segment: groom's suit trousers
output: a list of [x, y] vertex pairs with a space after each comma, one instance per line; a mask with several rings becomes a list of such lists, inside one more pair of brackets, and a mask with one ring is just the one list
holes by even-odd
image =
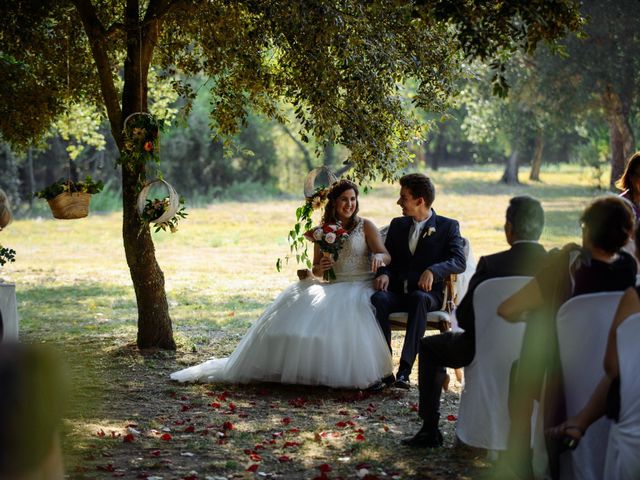
[[428, 312], [439, 309], [442, 304], [443, 298], [442, 292], [425, 292], [421, 290], [416, 290], [408, 294], [399, 294], [388, 291], [378, 291], [373, 295], [371, 300], [376, 312], [376, 317], [391, 351], [391, 329], [389, 319], [389, 313], [405, 310], [408, 314], [406, 331], [400, 360], [399, 373], [410, 375], [414, 362], [420, 348], [420, 342], [425, 333], [427, 325], [427, 316]]

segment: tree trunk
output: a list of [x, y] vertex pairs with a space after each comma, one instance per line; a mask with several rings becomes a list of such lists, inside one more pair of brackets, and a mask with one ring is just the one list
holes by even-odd
[[310, 171], [314, 168], [312, 160], [308, 150], [302, 142], [298, 139], [293, 134], [286, 125], [282, 124], [280, 126], [286, 134], [287, 134], [300, 150], [302, 152], [304, 161], [308, 171]]
[[[126, 117], [134, 112], [147, 112], [147, 88], [149, 66], [161, 27], [160, 2], [149, 2], [143, 20], [139, 18], [140, 0], [126, 0], [124, 24], [128, 26], [126, 31], [127, 55], [124, 65], [124, 86], [122, 92], [122, 104], [120, 105], [112, 71], [112, 66], [106, 46], [108, 40], [103, 26], [92, 3], [82, 0], [71, 0], [77, 10], [88, 38], [101, 86], [101, 90], [112, 132], [118, 148], [122, 153], [124, 142], [122, 130]], [[123, 236], [125, 253], [136, 295], [138, 310], [138, 329], [137, 344], [139, 348], [152, 348], [175, 349], [164, 283], [164, 276], [155, 258], [155, 251], [149, 228], [141, 226], [136, 206], [139, 183], [145, 182], [145, 165], [123, 160], [122, 171], [123, 221]]]
[[335, 148], [333, 143], [327, 142], [324, 147], [323, 151], [324, 157], [323, 161], [323, 165], [329, 168], [331, 168], [334, 163], [335, 159]]
[[27, 158], [27, 167], [28, 189], [28, 194], [29, 208], [32, 209], [33, 207], [33, 195], [35, 191], [35, 178], [33, 164], [33, 151], [31, 145], [28, 149]]
[[529, 179], [533, 181], [540, 181], [540, 177], [539, 177], [543, 159], [544, 141], [544, 131], [541, 129], [539, 129], [535, 140], [535, 147], [534, 156], [532, 160], [532, 164]]
[[[136, 207], [139, 185], [146, 180], [144, 163], [135, 163], [125, 160], [122, 166], [123, 210], [123, 234], [125, 253], [136, 295], [138, 310], [138, 327], [137, 344], [140, 349], [151, 348], [176, 349], [173, 338], [172, 327], [165, 291], [164, 275], [155, 258], [155, 250], [148, 225], [142, 228]], [[156, 25], [148, 26], [129, 31], [127, 41], [127, 57], [124, 70], [124, 84], [122, 106], [122, 118], [125, 119], [134, 112], [147, 112], [147, 84], [148, 70], [152, 51], [157, 39]], [[137, 21], [137, 7], [133, 16]]]
[[609, 127], [611, 158], [611, 166], [610, 189], [615, 190], [615, 183], [623, 174], [627, 158], [633, 153], [635, 142], [634, 136], [629, 123], [629, 106], [624, 104], [619, 94], [613, 91], [610, 85], [605, 88], [603, 96], [603, 101]]
[[519, 169], [518, 161], [519, 153], [517, 148], [514, 148], [508, 160], [502, 177], [500, 181], [507, 184], [512, 185], [519, 184], [518, 175], [518, 167]]

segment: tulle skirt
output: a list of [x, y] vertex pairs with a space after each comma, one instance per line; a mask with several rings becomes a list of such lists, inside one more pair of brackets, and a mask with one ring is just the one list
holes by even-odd
[[371, 286], [371, 280], [332, 283], [328, 284], [306, 279], [291, 285], [281, 293], [249, 330], [229, 358], [212, 359], [203, 363], [171, 374], [172, 380], [183, 381], [246, 383], [255, 381], [276, 382], [288, 384], [324, 385], [336, 388], [365, 388], [392, 373], [392, 359], [382, 332], [376, 320], [370, 297], [374, 292]]

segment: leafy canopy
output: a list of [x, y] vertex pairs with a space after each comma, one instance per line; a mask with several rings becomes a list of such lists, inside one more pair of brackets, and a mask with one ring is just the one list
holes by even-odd
[[[184, 78], [205, 74], [212, 95], [211, 122], [215, 133], [225, 137], [238, 131], [252, 109], [283, 121], [282, 101], [292, 102], [303, 140], [313, 136], [324, 142], [339, 143], [348, 147], [355, 177], [368, 180], [379, 174], [387, 180], [410, 159], [405, 144], [423, 133], [414, 115], [402, 103], [403, 82], [410, 78], [418, 85], [414, 105], [433, 112], [445, 111], [454, 92], [462, 60], [477, 58], [493, 63], [498, 93], [507, 88], [500, 74], [503, 56], [514, 49], [532, 50], [540, 40], [554, 41], [581, 25], [575, 1], [565, 0], [501, 1], [461, 0], [375, 0], [367, 2], [356, 0], [243, 0], [231, 2], [220, 0], [158, 0], [121, 2], [104, 0], [16, 0], [8, 5], [0, 29], [0, 74], [4, 80], [0, 95], [0, 133], [14, 145], [25, 145], [40, 137], [73, 99], [106, 108], [116, 143], [122, 148], [122, 110], [126, 110], [126, 73], [139, 58], [131, 57], [131, 46], [137, 42], [152, 48], [151, 66], [163, 77], [172, 81], [177, 94], [190, 101], [196, 93]], [[137, 88], [146, 99], [147, 72], [142, 72]], [[152, 45], [149, 25], [154, 26], [157, 39]], [[137, 21], [131, 22], [131, 11], [136, 12]], [[107, 56], [108, 66], [105, 70], [102, 53]]]

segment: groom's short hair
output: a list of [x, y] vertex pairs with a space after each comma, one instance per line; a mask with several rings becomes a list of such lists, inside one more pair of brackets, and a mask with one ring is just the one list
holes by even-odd
[[400, 186], [408, 189], [414, 198], [423, 197], [428, 208], [432, 205], [435, 199], [435, 188], [429, 177], [426, 176], [420, 173], [413, 173], [411, 174], [407, 174], [400, 178]]
[[544, 212], [540, 203], [537, 199], [526, 195], [511, 198], [509, 206], [506, 213], [506, 221], [511, 224], [513, 234], [517, 240], [539, 240], [544, 226]]

